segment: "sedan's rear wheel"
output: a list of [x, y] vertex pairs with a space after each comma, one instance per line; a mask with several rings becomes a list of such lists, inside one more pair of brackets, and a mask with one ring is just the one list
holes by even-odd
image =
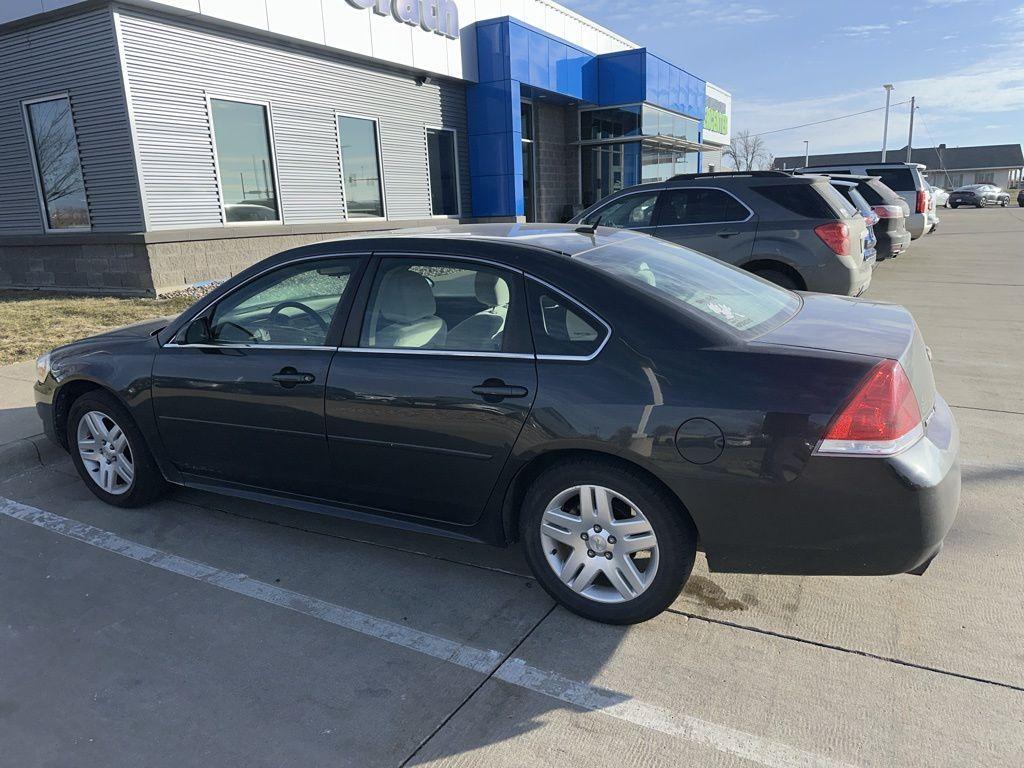
[[73, 463], [89, 490], [100, 499], [115, 506], [128, 507], [140, 506], [156, 499], [165, 490], [165, 482], [149, 451], [141, 432], [128, 412], [115, 397], [105, 392], [98, 391], [85, 394], [73, 403], [68, 418], [67, 439]]
[[562, 605], [587, 618], [617, 624], [637, 623], [654, 617], [668, 607], [679, 594], [692, 569], [696, 550], [696, 535], [690, 520], [669, 493], [654, 486], [637, 472], [611, 463], [589, 459], [562, 463], [542, 473], [528, 491], [520, 519], [520, 533], [531, 569], [544, 588]]

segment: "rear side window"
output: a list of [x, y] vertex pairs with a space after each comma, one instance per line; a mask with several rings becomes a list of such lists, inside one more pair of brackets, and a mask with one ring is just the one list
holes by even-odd
[[694, 188], [663, 191], [657, 224], [660, 226], [686, 225], [745, 221], [750, 215], [748, 209], [733, 196], [719, 189]]
[[527, 287], [530, 319], [536, 354], [542, 356], [574, 357], [587, 358], [598, 351], [608, 332], [605, 326], [580, 306], [560, 293], [529, 279]]
[[869, 204], [876, 205], [891, 204], [895, 202], [896, 195], [878, 179], [872, 179], [858, 183], [857, 189]]
[[916, 190], [916, 186], [914, 174], [910, 168], [905, 167], [901, 168], [880, 168], [874, 169], [868, 168], [865, 174], [879, 177], [882, 182], [891, 189], [897, 191], [908, 192]]
[[603, 226], [625, 228], [647, 227], [652, 225], [652, 219], [657, 199], [657, 192], [652, 193], [629, 195], [614, 201], [588, 216], [585, 220], [585, 224], [592, 224], [597, 221]]
[[[783, 184], [751, 187], [754, 191], [777, 205], [798, 216], [814, 219], [822, 219], [833, 220], [839, 218], [836, 208], [829, 204], [826, 200], [816, 189], [816, 184]], [[835, 193], [841, 201], [841, 196]]]
[[826, 183], [815, 183], [812, 186], [826, 201], [830, 206], [842, 216], [849, 217], [856, 215], [856, 207], [848, 200], [834, 187], [830, 184]]

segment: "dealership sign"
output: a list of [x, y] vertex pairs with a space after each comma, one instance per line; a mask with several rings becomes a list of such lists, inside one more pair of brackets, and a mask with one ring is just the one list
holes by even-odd
[[458, 9], [454, 0], [346, 0], [353, 7], [363, 9], [372, 9], [374, 13], [383, 16], [390, 15], [399, 22], [414, 26], [420, 26], [423, 30], [441, 35], [451, 39], [459, 39], [459, 26]]
[[723, 135], [728, 135], [729, 131], [729, 123], [726, 104], [709, 96], [706, 99], [706, 106], [704, 124], [704, 130], [709, 131]]

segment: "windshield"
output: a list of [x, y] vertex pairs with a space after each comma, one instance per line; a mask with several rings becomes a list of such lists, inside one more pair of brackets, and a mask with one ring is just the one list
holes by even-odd
[[785, 321], [799, 310], [800, 300], [797, 295], [732, 266], [686, 248], [647, 236], [602, 245], [579, 254], [575, 258], [626, 281], [659, 299], [667, 301], [689, 312], [698, 312], [705, 318], [722, 325], [746, 338], [751, 338]]

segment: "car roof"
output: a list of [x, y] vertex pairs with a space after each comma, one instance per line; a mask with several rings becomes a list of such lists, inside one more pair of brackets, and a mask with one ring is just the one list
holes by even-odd
[[310, 251], [328, 249], [335, 250], [342, 245], [346, 251], [359, 250], [369, 244], [371, 248], [409, 247], [415, 242], [421, 248], [433, 241], [456, 241], [518, 246], [544, 250], [557, 255], [572, 257], [595, 248], [646, 236], [631, 230], [600, 226], [595, 230], [579, 224], [505, 223], [482, 224], [446, 224], [367, 233], [317, 243], [302, 249]]

